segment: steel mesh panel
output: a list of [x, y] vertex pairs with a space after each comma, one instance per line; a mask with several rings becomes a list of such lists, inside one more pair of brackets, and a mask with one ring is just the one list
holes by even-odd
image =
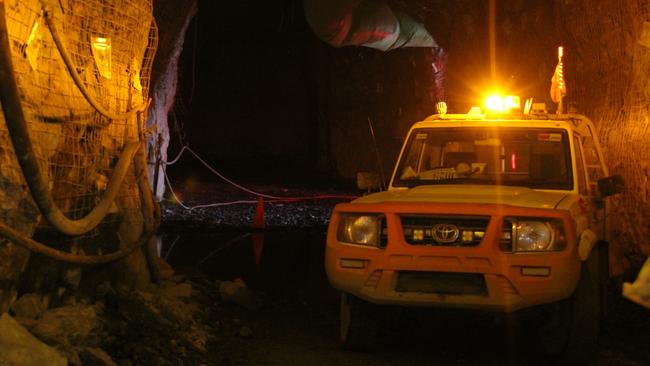
[[[29, 0], [13, 1], [5, 1], [7, 22], [14, 69], [30, 134], [42, 173], [49, 184], [56, 204], [71, 219], [81, 218], [93, 209], [104, 191], [126, 141], [139, 139], [141, 127], [134, 113], [126, 118], [110, 119], [96, 111], [79, 90], [67, 69], [45, 21], [43, 9], [51, 16], [76, 71], [92, 98], [111, 114], [124, 116], [124, 112], [145, 105], [149, 87], [151, 67], [157, 43], [157, 33], [152, 16], [152, 2], [148, 0], [69, 0], [51, 1]], [[4, 120], [4, 116], [0, 116], [0, 197], [0, 219], [7, 223], [18, 220], [23, 222], [22, 231], [30, 235], [39, 220], [15, 157]], [[90, 238], [97, 235], [116, 218], [116, 213], [139, 208], [140, 201], [132, 165], [119, 193], [115, 207], [102, 225], [83, 237]]]

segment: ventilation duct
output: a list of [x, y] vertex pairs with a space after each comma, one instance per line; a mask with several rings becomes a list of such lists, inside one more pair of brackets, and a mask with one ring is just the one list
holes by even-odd
[[428, 55], [428, 60], [431, 64], [435, 89], [433, 97], [437, 112], [443, 114], [447, 112], [444, 87], [446, 72], [447, 55], [421, 23], [419, 23], [404, 13], [394, 11], [385, 2], [369, 0], [304, 0], [304, 10], [306, 19], [316, 36], [333, 47], [354, 46], [362, 46], [387, 51], [407, 47], [421, 47], [430, 48]]
[[306, 20], [318, 38], [334, 47], [353, 46], [363, 46], [385, 51], [406, 47], [425, 47], [438, 48], [437, 44], [429, 32], [419, 23], [404, 13], [394, 11], [384, 2], [368, 0], [304, 0], [304, 8]]

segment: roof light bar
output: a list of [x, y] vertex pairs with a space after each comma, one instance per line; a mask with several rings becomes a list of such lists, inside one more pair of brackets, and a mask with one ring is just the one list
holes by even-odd
[[494, 95], [488, 97], [485, 102], [485, 106], [487, 111], [493, 113], [512, 113], [513, 111], [520, 112], [520, 100], [519, 96], [502, 96]]

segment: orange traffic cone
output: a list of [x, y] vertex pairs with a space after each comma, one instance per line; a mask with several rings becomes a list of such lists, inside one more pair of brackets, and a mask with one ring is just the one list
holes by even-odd
[[263, 197], [259, 196], [253, 220], [253, 227], [257, 229], [262, 229], [265, 227], [264, 210], [264, 206]]
[[[252, 234], [253, 248], [256, 265], [259, 269], [264, 245], [264, 232], [257, 232]], [[263, 197], [259, 196], [253, 220], [253, 228], [258, 229], [264, 229], [265, 225], [264, 212], [264, 206]]]

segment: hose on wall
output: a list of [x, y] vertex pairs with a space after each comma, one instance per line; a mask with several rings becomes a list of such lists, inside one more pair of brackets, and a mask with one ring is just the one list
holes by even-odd
[[5, 12], [4, 1], [0, 1], [0, 81], [0, 101], [11, 140], [20, 166], [31, 195], [40, 211], [56, 229], [68, 235], [82, 235], [95, 228], [104, 218], [110, 209], [127, 173], [134, 156], [140, 144], [136, 141], [126, 143], [113, 172], [112, 176], [100, 201], [89, 214], [80, 219], [74, 220], [67, 218], [54, 202], [49, 186], [41, 173], [30, 136], [21, 103], [20, 96], [13, 69]]
[[159, 215], [154, 207], [145, 167], [146, 163], [142, 145], [138, 140], [126, 143], [115, 167], [112, 176], [100, 201], [87, 216], [77, 220], [71, 220], [56, 206], [47, 183], [41, 173], [28, 130], [13, 69], [5, 11], [5, 1], [0, 0], [0, 81], [0, 102], [18, 162], [20, 166], [33, 199], [41, 212], [56, 229], [68, 235], [81, 235], [95, 228], [104, 218], [112, 206], [132, 162], [135, 158], [136, 170], [141, 199], [141, 206], [144, 222], [140, 237], [116, 252], [100, 255], [79, 255], [55, 249], [34, 240], [3, 223], [0, 223], [0, 235], [14, 243], [23, 246], [32, 251], [60, 261], [85, 265], [91, 265], [111, 262], [124, 257], [142, 245], [149, 242], [156, 228]]

